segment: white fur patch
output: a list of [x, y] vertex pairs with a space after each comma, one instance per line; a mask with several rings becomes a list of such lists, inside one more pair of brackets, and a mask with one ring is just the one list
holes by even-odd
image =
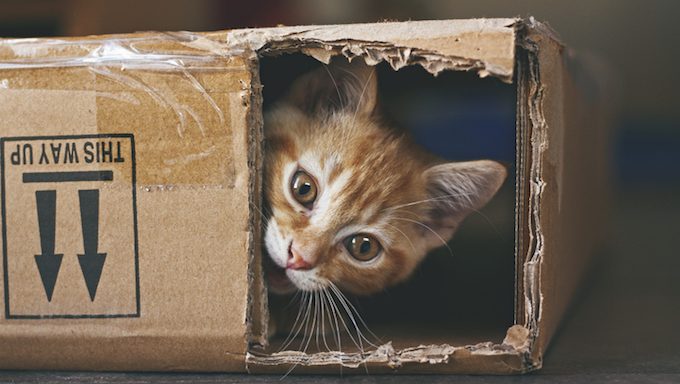
[[327, 279], [318, 276], [318, 272], [316, 268], [309, 270], [295, 270], [289, 269], [286, 271], [286, 275], [291, 281], [296, 286], [300, 289], [306, 291], [311, 291], [322, 290], [328, 287], [329, 283]]
[[324, 170], [321, 166], [320, 155], [314, 151], [307, 151], [302, 153], [298, 161], [300, 167], [304, 169], [308, 172], [318, 181], [324, 180], [323, 176], [324, 174]]
[[322, 192], [318, 197], [316, 202], [315, 202], [313, 215], [310, 220], [310, 224], [318, 227], [322, 227], [324, 223], [331, 222], [328, 217], [333, 215], [334, 209], [337, 206], [343, 191], [352, 178], [352, 174], [351, 170], [343, 170], [332, 183], [329, 184], [330, 172], [325, 172], [323, 181], [326, 188], [322, 188]]
[[[270, 257], [278, 266], [285, 269], [288, 258], [288, 250], [292, 240], [292, 236], [285, 236], [281, 233], [275, 218], [271, 218], [267, 225], [265, 237], [265, 244]], [[286, 274], [293, 284], [301, 290], [312, 291], [324, 289], [329, 285], [327, 280], [318, 276], [318, 270], [316, 268], [309, 270], [300, 270], [286, 269]]]
[[273, 216], [268, 222], [265, 235], [265, 244], [270, 257], [280, 268], [285, 268], [288, 260], [288, 249], [292, 238], [285, 238], [280, 232], [276, 219]]

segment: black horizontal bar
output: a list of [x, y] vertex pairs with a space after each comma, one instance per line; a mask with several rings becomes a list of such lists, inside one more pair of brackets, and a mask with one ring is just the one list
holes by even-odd
[[104, 170], [102, 171], [84, 171], [62, 172], [27, 172], [23, 173], [23, 182], [26, 183], [61, 182], [74, 182], [97, 181], [113, 181], [113, 171], [109, 170]]

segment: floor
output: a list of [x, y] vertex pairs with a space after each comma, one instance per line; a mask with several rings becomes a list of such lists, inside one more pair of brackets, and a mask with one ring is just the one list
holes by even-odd
[[[462, 377], [440, 376], [348, 376], [344, 377], [290, 376], [284, 380], [306, 383], [328, 382], [389, 383], [427, 382], [438, 383], [450, 382], [467, 383], [585, 383], [598, 382], [621, 383], [680, 383], [680, 333], [677, 329], [680, 324], [680, 281], [677, 277], [680, 270], [680, 253], [673, 241], [680, 236], [678, 221], [680, 217], [680, 188], [662, 192], [649, 190], [627, 191], [616, 200], [612, 210], [612, 242], [609, 250], [600, 257], [547, 355], [542, 370], [525, 376], [500, 377], [490, 376]], [[191, 374], [71, 373], [36, 372], [0, 372], [0, 383], [158, 383], [255, 383], [280, 381], [280, 376], [255, 376], [228, 374], [195, 375]]]

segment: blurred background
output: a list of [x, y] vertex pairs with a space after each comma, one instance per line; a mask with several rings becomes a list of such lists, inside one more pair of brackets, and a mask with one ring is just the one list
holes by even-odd
[[166, 0], [159, 2], [132, 0], [0, 0], [0, 37], [70, 36], [150, 30], [184, 30], [201, 31], [247, 27], [305, 24], [318, 24], [453, 18], [531, 16], [549, 23], [561, 36], [568, 46], [588, 55], [593, 54], [608, 64], [607, 76], [612, 84], [610, 97], [619, 107], [612, 134], [612, 158], [611, 240], [609, 248], [591, 275], [590, 283], [575, 304], [549, 355], [544, 372], [623, 372], [680, 373], [680, 333], [676, 328], [680, 321], [680, 249], [676, 242], [680, 235], [680, 124], [680, 75], [680, 34], [677, 18], [680, 13], [680, 2], [657, 0], [640, 1], [606, 0], [572, 2], [551, 0], [483, 0], [465, 1], [443, 0], [416, 1], [396, 0], [260, 0], [238, 1], [201, 0]]

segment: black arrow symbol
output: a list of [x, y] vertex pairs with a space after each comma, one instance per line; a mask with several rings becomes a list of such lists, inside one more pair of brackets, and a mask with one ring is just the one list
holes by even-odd
[[55, 254], [55, 231], [56, 209], [56, 190], [44, 190], [40, 191], [36, 191], [36, 199], [38, 220], [41, 246], [41, 255], [35, 255], [35, 259], [45, 291], [48, 301], [51, 301], [57, 278], [61, 265], [63, 254]]
[[98, 253], [98, 230], [99, 208], [99, 190], [79, 190], [79, 194], [81, 221], [84, 249], [84, 254], [78, 254], [79, 262], [87, 287], [91, 300], [94, 301], [101, 276], [107, 253]]

